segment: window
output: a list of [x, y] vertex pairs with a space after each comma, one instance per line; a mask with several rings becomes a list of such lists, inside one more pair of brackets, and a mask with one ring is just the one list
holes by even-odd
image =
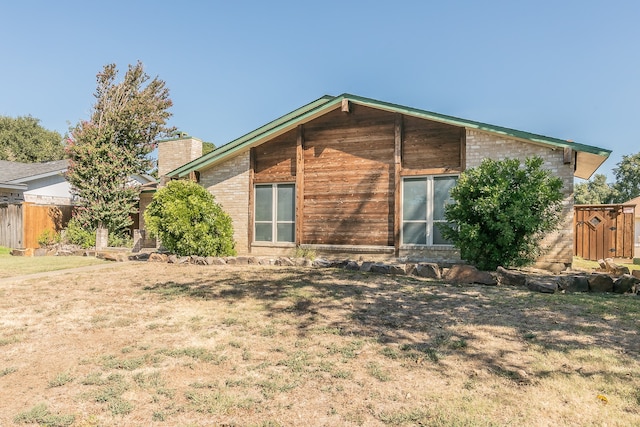
[[257, 242], [295, 242], [295, 188], [294, 184], [261, 184], [255, 186], [255, 225], [254, 240]]
[[446, 223], [444, 214], [446, 205], [452, 202], [450, 191], [456, 184], [458, 176], [431, 176], [427, 177], [406, 178], [403, 180], [402, 207], [402, 244], [419, 245], [449, 245], [452, 243], [444, 239], [437, 224]]

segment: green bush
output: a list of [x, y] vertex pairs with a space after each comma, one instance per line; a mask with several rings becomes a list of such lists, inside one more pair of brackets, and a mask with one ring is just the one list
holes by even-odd
[[40, 247], [44, 248], [55, 245], [61, 241], [60, 233], [58, 233], [47, 228], [42, 231], [38, 236], [37, 241]]
[[95, 229], [93, 232], [89, 229], [84, 228], [80, 222], [77, 218], [72, 218], [69, 222], [67, 226], [66, 233], [66, 239], [69, 243], [78, 245], [85, 249], [87, 248], [94, 247], [96, 243], [96, 236]]
[[223, 211], [220, 205], [215, 202], [214, 196], [195, 182], [183, 180], [170, 181], [167, 186], [158, 190], [150, 204], [144, 212], [144, 216], [147, 228], [153, 236], [159, 237], [164, 247], [169, 251], [181, 256], [193, 255], [204, 256], [222, 256], [235, 255], [231, 218]]
[[542, 168], [543, 160], [539, 157], [525, 159], [524, 167], [518, 159], [507, 159], [500, 161], [485, 159], [480, 166], [468, 170], [461, 174], [457, 184], [451, 191], [451, 197], [456, 201], [446, 207], [445, 216], [450, 224], [441, 226], [442, 235], [460, 249], [462, 258], [485, 270], [495, 270], [498, 266], [511, 267], [523, 266], [533, 263], [542, 252], [540, 244], [543, 236], [556, 228], [560, 218], [563, 196], [561, 190], [563, 185], [561, 180]]

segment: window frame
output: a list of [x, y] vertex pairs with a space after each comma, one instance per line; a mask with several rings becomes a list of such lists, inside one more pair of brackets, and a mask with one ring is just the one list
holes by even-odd
[[[253, 244], [262, 245], [295, 245], [296, 239], [296, 185], [292, 182], [268, 182], [264, 183], [254, 183], [253, 194], [253, 239]], [[284, 186], [293, 188], [292, 199], [292, 220], [278, 220], [278, 188]], [[257, 193], [258, 187], [271, 187], [271, 220], [267, 221], [262, 220], [258, 220], [257, 210], [258, 206], [257, 199]], [[278, 224], [290, 224], [292, 228], [293, 239], [284, 241], [278, 240]], [[257, 240], [257, 224], [271, 224], [271, 240]]]
[[[448, 222], [444, 219], [434, 220], [435, 184], [435, 178], [452, 178], [459, 179], [459, 174], [437, 174], [435, 175], [427, 175], [405, 176], [401, 178], [400, 223], [400, 241], [402, 247], [415, 247], [419, 248], [432, 247], [451, 248], [455, 246], [451, 243], [433, 243], [434, 232], [435, 224]], [[405, 220], [405, 182], [413, 180], [414, 181], [424, 180], [426, 188], [426, 205], [425, 220]], [[422, 222], [425, 226], [425, 234], [426, 236], [425, 243], [405, 243], [405, 223], [421, 224]]]

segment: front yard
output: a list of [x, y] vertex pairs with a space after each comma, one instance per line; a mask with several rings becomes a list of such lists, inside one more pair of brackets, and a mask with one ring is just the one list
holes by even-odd
[[122, 262], [93, 271], [71, 272], [44, 278], [0, 282], [0, 425], [99, 426], [143, 425], [192, 426], [225, 425], [275, 426], [530, 425], [640, 425], [640, 298], [631, 295], [539, 294], [519, 288], [459, 286], [407, 277], [395, 277], [340, 270], [258, 266], [204, 266]]

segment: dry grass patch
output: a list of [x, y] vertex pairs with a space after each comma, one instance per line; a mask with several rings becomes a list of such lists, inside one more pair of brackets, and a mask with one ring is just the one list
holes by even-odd
[[248, 266], [213, 267], [134, 263], [116, 268], [2, 285], [0, 383], [4, 401], [0, 408], [0, 425], [21, 424], [99, 426], [136, 425], [242, 425], [265, 426], [321, 425], [409, 426], [414, 425], [640, 425], [640, 329], [639, 298], [626, 295], [544, 295], [516, 288], [455, 286], [407, 277], [394, 277], [335, 270]]

